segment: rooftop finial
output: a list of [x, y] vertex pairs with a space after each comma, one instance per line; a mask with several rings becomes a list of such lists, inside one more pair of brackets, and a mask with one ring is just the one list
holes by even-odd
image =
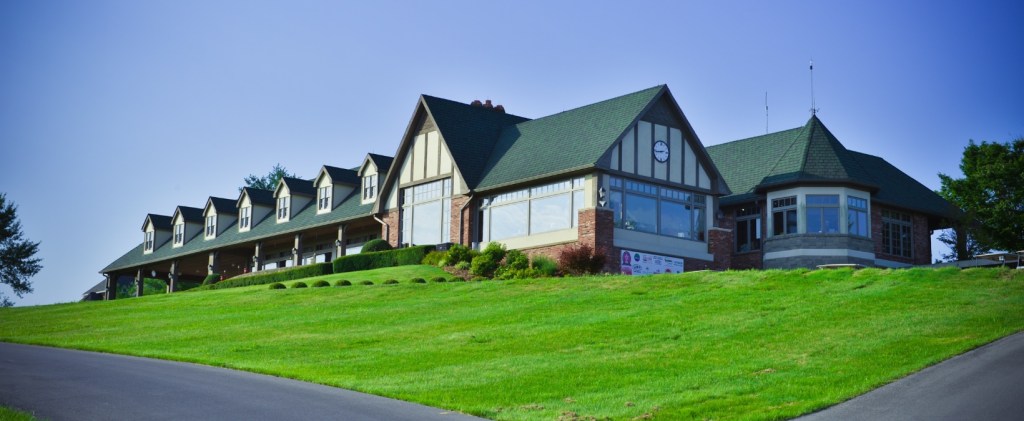
[[814, 89], [813, 69], [813, 59], [811, 59], [809, 68], [810, 70], [811, 92], [811, 107], [810, 111], [812, 112], [812, 116], [815, 115], [818, 110], [817, 106], [816, 108]]

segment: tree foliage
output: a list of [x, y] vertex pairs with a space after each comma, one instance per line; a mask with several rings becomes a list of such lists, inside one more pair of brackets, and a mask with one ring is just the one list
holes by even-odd
[[[12, 202], [8, 202], [4, 193], [0, 193], [0, 284], [5, 284], [10, 286], [15, 294], [20, 298], [26, 293], [31, 293], [33, 290], [29, 279], [41, 270], [41, 259], [33, 257], [38, 251], [39, 243], [30, 241], [24, 238], [16, 213], [16, 207]], [[9, 306], [14, 304], [0, 292], [0, 306]]]
[[960, 167], [964, 178], [955, 178], [939, 173], [942, 185], [939, 194], [965, 212], [965, 220], [959, 222], [977, 242], [980, 248], [1013, 251], [1024, 249], [1024, 174], [1024, 136], [1008, 143], [970, 142], [964, 150]]
[[245, 186], [239, 188], [239, 192], [243, 187], [249, 187], [266, 190], [274, 190], [281, 179], [285, 177], [297, 178], [298, 176], [293, 173], [289, 173], [286, 168], [277, 163], [265, 176], [259, 176], [252, 174], [244, 178]]

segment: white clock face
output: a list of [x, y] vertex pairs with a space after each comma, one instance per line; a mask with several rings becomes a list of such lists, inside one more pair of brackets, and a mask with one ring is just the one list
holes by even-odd
[[654, 143], [653, 148], [653, 154], [655, 159], [659, 162], [666, 162], [669, 157], [669, 148], [667, 143], [661, 140], [659, 140]]

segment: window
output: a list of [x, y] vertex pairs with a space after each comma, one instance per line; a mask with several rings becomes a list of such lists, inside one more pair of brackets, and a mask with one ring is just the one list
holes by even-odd
[[809, 195], [806, 196], [806, 213], [807, 233], [839, 233], [839, 195]]
[[250, 225], [251, 215], [251, 207], [244, 207], [240, 209], [239, 227], [243, 229], [248, 229]]
[[152, 251], [154, 246], [154, 231], [146, 231], [144, 235], [144, 251]]
[[401, 242], [408, 244], [436, 244], [450, 242], [450, 222], [452, 185], [450, 178], [413, 186], [402, 189], [401, 226], [402, 237]]
[[279, 220], [287, 220], [289, 217], [289, 197], [278, 197], [277, 218]]
[[184, 236], [184, 223], [179, 223], [174, 226], [174, 244], [179, 245], [183, 244]]
[[368, 201], [374, 199], [376, 193], [377, 181], [377, 175], [371, 175], [363, 177], [363, 190], [362, 201]]
[[883, 253], [908, 258], [912, 258], [912, 224], [910, 215], [905, 213], [885, 210], [882, 211], [882, 243]]
[[216, 234], [216, 225], [217, 215], [211, 215], [206, 217], [206, 226], [205, 237], [214, 237]]
[[796, 196], [772, 200], [772, 211], [773, 235], [793, 234], [797, 232]]
[[758, 206], [749, 206], [736, 210], [736, 252], [746, 252], [761, 249], [761, 208]]
[[699, 241], [705, 241], [706, 221], [706, 195], [698, 194], [615, 177], [609, 179], [609, 205], [614, 210], [614, 225], [618, 228]]
[[327, 186], [318, 188], [318, 211], [330, 210], [331, 206], [332, 192], [331, 186]]
[[584, 204], [584, 178], [577, 178], [510, 192], [485, 198], [481, 206], [483, 241], [496, 241], [504, 239], [560, 230], [569, 229], [578, 225], [578, 213]]
[[867, 208], [867, 200], [849, 195], [847, 198], [848, 230], [848, 234], [866, 237], [869, 237], [869, 228]]

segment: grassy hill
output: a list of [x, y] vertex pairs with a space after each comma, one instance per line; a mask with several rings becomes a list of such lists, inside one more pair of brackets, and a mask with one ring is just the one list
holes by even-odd
[[[299, 289], [269, 290], [266, 286], [170, 294], [112, 301], [0, 309], [0, 340], [103, 351], [203, 363], [284, 376], [368, 392], [499, 419], [582, 419], [588, 417], [678, 419], [780, 419], [839, 402], [949, 357], [1024, 328], [1024, 271], [981, 269], [959, 271], [954, 269], [704, 272], [643, 277], [622, 276], [457, 283], [408, 284], [409, 278], [443, 275], [427, 265], [324, 276], [325, 280], [374, 280], [378, 285]], [[400, 279], [400, 285], [381, 285], [381, 280]]]

